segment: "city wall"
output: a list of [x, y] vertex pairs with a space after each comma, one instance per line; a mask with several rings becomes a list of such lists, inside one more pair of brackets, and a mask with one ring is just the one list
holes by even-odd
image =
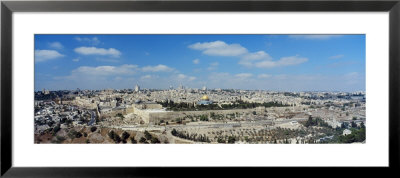
[[256, 111], [258, 113], [264, 113], [264, 107], [258, 107], [260, 108], [248, 109], [243, 109], [221, 110], [216, 110], [194, 111], [175, 111], [157, 112], [153, 112], [139, 109], [135, 108], [133, 113], [141, 117], [145, 123], [158, 123], [162, 120], [165, 121], [169, 121], [174, 120], [178, 118], [182, 118], [186, 116], [193, 116], [210, 115], [210, 113], [213, 113], [217, 115], [239, 114], [241, 115], [246, 114], [252, 114], [253, 111]]

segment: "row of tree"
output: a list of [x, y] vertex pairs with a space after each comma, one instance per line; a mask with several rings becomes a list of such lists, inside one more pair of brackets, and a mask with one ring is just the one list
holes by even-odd
[[[113, 140], [116, 143], [121, 143], [119, 142], [126, 143], [127, 143], [127, 139], [131, 136], [130, 135], [128, 132], [124, 131], [121, 135], [122, 136], [120, 136], [112, 130], [108, 133], [109, 138]], [[132, 137], [131, 140], [132, 143], [136, 143], [134, 139], [134, 137], [132, 141]]]
[[175, 129], [174, 128], [171, 132], [172, 135], [177, 137], [198, 142], [205, 142], [209, 143], [211, 142], [209, 138], [204, 134], [196, 134], [198, 133], [191, 134], [184, 131], [180, 132], [182, 131], [178, 131]]
[[176, 103], [171, 100], [170, 101], [158, 102], [160, 104], [168, 110], [177, 111], [185, 111], [206, 110], [218, 110], [239, 109], [249, 109], [258, 107], [262, 107], [262, 106], [267, 108], [270, 107], [284, 107], [289, 106], [291, 105], [284, 104], [281, 102], [268, 102], [260, 103], [248, 102], [240, 100], [233, 102], [235, 103], [229, 104], [223, 104], [220, 106], [217, 104], [197, 105], [193, 103], [188, 103], [184, 102]]

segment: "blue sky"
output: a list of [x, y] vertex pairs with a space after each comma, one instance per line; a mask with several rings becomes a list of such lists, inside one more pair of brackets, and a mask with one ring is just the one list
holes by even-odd
[[81, 89], [118, 89], [133, 88], [137, 83], [143, 88], [165, 89], [171, 86], [176, 87], [180, 84], [192, 88], [200, 88], [205, 85], [209, 88], [225, 88], [286, 91], [365, 91], [365, 35], [35, 35], [35, 90], [50, 89], [48, 90]]

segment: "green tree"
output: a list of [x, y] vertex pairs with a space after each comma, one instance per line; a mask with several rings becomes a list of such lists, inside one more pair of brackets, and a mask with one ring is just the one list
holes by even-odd
[[95, 132], [97, 129], [98, 128], [94, 126], [90, 128], [91, 132]]
[[130, 134], [127, 132], [125, 130], [122, 134], [122, 140], [125, 140], [130, 137]]
[[226, 142], [223, 138], [219, 137], [217, 140], [218, 143], [226, 143]]
[[177, 136], [177, 132], [175, 128], [171, 131], [171, 133], [173, 136]]
[[120, 143], [122, 141], [120, 136], [116, 134], [115, 133], [114, 139], [115, 143]]
[[141, 143], [146, 143], [146, 138], [142, 137], [141, 137], [139, 141]]
[[82, 133], [78, 132], [75, 134], [76, 139], [77, 138], [78, 138], [82, 137]]
[[151, 138], [151, 143], [159, 143], [161, 142], [157, 139], [159, 138], [154, 137]]
[[152, 136], [146, 129], [144, 133], [145, 134], [145, 138], [148, 140], [151, 140]]
[[131, 137], [130, 140], [132, 144], [136, 144], [138, 142], [133, 138], [135, 137]]
[[351, 123], [351, 127], [354, 128], [358, 127], [357, 126], [357, 125], [353, 120]]
[[109, 138], [113, 140], [114, 140], [114, 139], [116, 135], [114, 131], [112, 129], [108, 134]]

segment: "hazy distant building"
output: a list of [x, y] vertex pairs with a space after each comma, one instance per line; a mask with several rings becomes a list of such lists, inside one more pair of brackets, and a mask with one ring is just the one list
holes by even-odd
[[207, 88], [208, 87], [204, 86], [202, 88], [203, 91], [207, 90]]
[[184, 90], [184, 87], [181, 83], [178, 88], [178, 90]]
[[134, 92], [139, 92], [140, 90], [140, 86], [137, 84], [136, 83], [134, 90], [136, 91]]
[[47, 90], [43, 89], [42, 92], [42, 93], [46, 95], [51, 93], [48, 91], [50, 90]]

